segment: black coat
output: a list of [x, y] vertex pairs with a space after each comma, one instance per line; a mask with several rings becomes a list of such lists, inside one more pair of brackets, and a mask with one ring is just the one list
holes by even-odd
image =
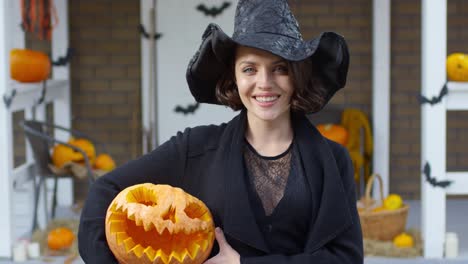
[[[79, 251], [86, 263], [113, 263], [115, 259], [107, 245], [105, 235], [105, 218], [107, 207], [118, 193], [126, 187], [144, 182], [163, 183], [179, 187], [200, 199], [208, 206], [214, 218], [215, 225], [221, 227], [225, 233], [228, 243], [241, 255], [241, 263], [334, 263], [338, 264], [353, 263], [363, 263], [362, 233], [356, 207], [355, 189], [353, 167], [346, 149], [331, 141], [324, 139], [311, 123], [303, 116], [293, 115], [293, 129], [306, 176], [312, 195], [312, 216], [305, 247], [300, 254], [286, 256], [270, 252], [255, 219], [248, 197], [248, 190], [243, 175], [242, 152], [246, 122], [246, 115], [244, 111], [228, 123], [217, 126], [204, 126], [188, 129], [174, 137], [150, 153], [136, 160], [130, 162], [100, 178], [92, 186], [82, 213], [79, 232]], [[317, 162], [324, 173], [319, 175], [307, 173], [317, 168]], [[212, 255], [218, 251], [215, 246]]]

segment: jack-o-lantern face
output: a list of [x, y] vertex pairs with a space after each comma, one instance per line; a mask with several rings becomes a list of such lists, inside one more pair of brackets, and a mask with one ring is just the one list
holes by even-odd
[[156, 264], [177, 263], [203, 263], [210, 254], [214, 240], [214, 225], [210, 211], [202, 201], [186, 193], [182, 189], [172, 187], [168, 185], [157, 185], [146, 183], [129, 187], [120, 192], [109, 206], [106, 217], [106, 237], [110, 248], [120, 263], [152, 263]]

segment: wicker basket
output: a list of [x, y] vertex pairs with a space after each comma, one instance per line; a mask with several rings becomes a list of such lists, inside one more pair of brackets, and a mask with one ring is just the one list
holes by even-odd
[[[391, 240], [396, 236], [405, 230], [409, 206], [405, 203], [400, 209], [392, 210], [372, 211], [377, 205], [383, 205], [383, 192], [381, 175], [376, 174], [372, 174], [366, 184], [365, 196], [361, 198], [358, 204], [359, 214], [364, 238], [369, 239], [385, 241]], [[370, 193], [373, 182], [377, 177], [380, 187], [380, 204], [378, 202], [371, 198]]]

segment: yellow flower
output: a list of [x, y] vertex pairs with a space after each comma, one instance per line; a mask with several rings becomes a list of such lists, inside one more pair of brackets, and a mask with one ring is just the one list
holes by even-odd
[[390, 194], [384, 201], [384, 205], [385, 209], [390, 210], [395, 210], [401, 208], [403, 204], [403, 200], [402, 199], [399, 195], [395, 194]]
[[414, 246], [414, 242], [412, 237], [409, 235], [405, 233], [401, 233], [401, 234], [397, 236], [393, 239], [393, 243], [396, 247], [403, 248], [410, 248]]

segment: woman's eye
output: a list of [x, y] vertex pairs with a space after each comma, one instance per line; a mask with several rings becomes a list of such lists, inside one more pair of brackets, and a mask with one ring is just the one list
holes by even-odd
[[278, 65], [280, 66], [276, 66], [275, 69], [276, 72], [286, 73], [288, 72], [288, 68], [287, 67], [283, 65]]
[[242, 72], [246, 73], [250, 73], [254, 72], [254, 68], [250, 67], [247, 67], [243, 69]]

